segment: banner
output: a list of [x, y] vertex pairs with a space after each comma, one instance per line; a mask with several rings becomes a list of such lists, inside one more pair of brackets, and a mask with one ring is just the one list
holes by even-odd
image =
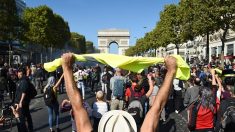
[[[81, 62], [88, 61], [93, 61], [98, 62], [103, 64], [108, 65], [114, 68], [119, 68], [127, 70], [138, 73], [142, 72], [145, 68], [147, 68], [152, 65], [160, 63], [164, 63], [164, 58], [148, 57], [130, 57], [122, 55], [99, 53], [101, 54], [84, 54], [80, 55], [74, 54], [76, 61], [83, 61]], [[177, 62], [177, 67], [176, 78], [180, 79], [181, 80], [188, 80], [190, 76], [190, 68], [187, 63], [183, 60], [181, 56], [177, 55], [171, 55], [176, 58]], [[44, 67], [46, 71], [50, 72], [55, 71], [60, 65], [61, 67], [61, 58], [58, 58], [51, 62], [45, 63], [44, 62]]]

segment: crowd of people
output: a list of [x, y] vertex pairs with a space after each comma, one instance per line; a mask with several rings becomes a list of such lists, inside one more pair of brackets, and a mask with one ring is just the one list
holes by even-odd
[[[170, 100], [174, 100], [174, 113], [179, 114], [186, 108], [188, 116], [188, 127], [189, 131], [202, 132], [209, 132], [220, 131], [231, 132], [235, 131], [234, 125], [235, 117], [235, 78], [234, 74], [235, 65], [229, 64], [225, 66], [224, 74], [215, 71], [214, 67], [222, 68], [213, 62], [207, 65], [191, 65], [191, 76], [189, 80], [180, 80], [174, 77], [176, 72], [177, 65], [174, 57], [165, 57], [165, 64], [159, 64], [152, 66], [140, 73], [135, 73], [118, 68], [112, 68], [108, 66], [101, 67], [97, 65], [93, 67], [83, 67], [75, 63], [73, 54], [67, 53], [62, 55], [62, 67], [58, 68], [55, 72], [48, 73], [44, 70], [42, 65], [32, 65], [15, 69], [5, 65], [1, 69], [1, 79], [0, 77], [1, 94], [6, 93], [10, 96], [12, 105], [11, 108], [17, 120], [18, 131], [33, 131], [33, 121], [29, 109], [30, 99], [27, 94], [31, 94], [27, 90], [29, 86], [29, 82], [33, 84], [37, 90], [38, 94], [43, 93], [44, 101], [48, 111], [48, 122], [50, 131], [60, 131], [59, 126], [59, 112], [70, 111], [72, 127], [72, 132], [81, 131], [119, 131], [117, 130], [151, 132], [157, 130], [160, 120], [166, 123], [170, 112], [167, 104]], [[96, 99], [92, 104], [88, 104], [86, 100], [86, 92], [88, 88], [95, 94]], [[59, 103], [58, 96], [64, 92], [65, 87], [68, 98]], [[53, 111], [55, 114], [56, 129], [53, 129]], [[1, 117], [1, 121], [4, 122], [4, 117]], [[42, 85], [45, 80], [46, 86]]]

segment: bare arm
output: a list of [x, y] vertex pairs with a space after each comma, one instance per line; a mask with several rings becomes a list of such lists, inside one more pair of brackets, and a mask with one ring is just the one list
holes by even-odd
[[148, 77], [149, 89], [147, 93], [146, 92], [146, 97], [149, 98], [153, 91], [154, 85], [152, 79], [151, 81], [151, 76], [149, 74]]
[[16, 109], [19, 110], [17, 109], [22, 108], [22, 103], [26, 96], [26, 93], [22, 93], [21, 98], [19, 102], [19, 107]]
[[92, 127], [90, 122], [88, 114], [84, 108], [82, 104], [82, 98], [75, 83], [73, 76], [72, 67], [72, 65], [74, 61], [74, 57], [72, 53], [67, 53], [62, 55], [62, 67], [63, 67], [65, 83], [67, 94], [71, 103], [75, 118], [76, 125], [78, 129], [78, 131], [86, 132], [90, 132], [92, 131]]
[[213, 69], [210, 70], [210, 71], [212, 75], [212, 85], [216, 85], [215, 70]]
[[61, 82], [63, 77], [64, 77], [64, 74], [61, 75], [61, 76], [53, 88], [53, 89], [57, 89]]
[[141, 128], [141, 132], [152, 132], [156, 131], [156, 129], [158, 125], [161, 112], [165, 105], [167, 101], [168, 97], [170, 93], [170, 89], [172, 84], [172, 82], [174, 78], [176, 70], [176, 62], [175, 58], [171, 57], [167, 57], [165, 61], [166, 65], [168, 70], [166, 74], [165, 79], [156, 97], [153, 105], [147, 114], [144, 121], [142, 126]]

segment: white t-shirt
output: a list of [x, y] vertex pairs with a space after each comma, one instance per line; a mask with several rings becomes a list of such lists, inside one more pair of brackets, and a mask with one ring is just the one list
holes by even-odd
[[93, 105], [93, 117], [100, 118], [107, 112], [108, 112], [108, 104], [105, 102], [95, 102]]

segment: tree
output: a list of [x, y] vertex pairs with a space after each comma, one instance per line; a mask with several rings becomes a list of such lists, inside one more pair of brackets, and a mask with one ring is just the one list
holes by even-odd
[[171, 5], [166, 5], [163, 12], [161, 12], [160, 16], [160, 20], [158, 24], [159, 28], [157, 29], [159, 29], [161, 33], [159, 38], [161, 39], [160, 42], [162, 42], [164, 46], [165, 46], [171, 43], [175, 44], [177, 49], [177, 54], [179, 54], [179, 49], [180, 45], [178, 45], [182, 42], [181, 38], [182, 28], [180, 21], [179, 12], [179, 6], [175, 4], [169, 4]]
[[17, 31], [18, 23], [18, 19], [16, 5], [15, 0], [1, 0], [0, 3], [0, 41], [10, 41], [16, 39]]
[[57, 48], [61, 48], [65, 46], [63, 45], [70, 40], [70, 30], [67, 22], [65, 22], [63, 18], [59, 15], [58, 14], [54, 14], [54, 24], [55, 22], [54, 27], [54, 33], [52, 38], [54, 38], [53, 40], [55, 41], [53, 42]]
[[74, 32], [71, 32], [71, 36], [70, 43], [71, 45], [78, 49], [78, 53], [82, 54], [86, 53], [86, 41], [85, 36], [79, 34]]
[[215, 0], [192, 0], [186, 2], [190, 3], [192, 11], [194, 15], [193, 20], [194, 21], [192, 25], [193, 32], [195, 36], [206, 36], [207, 39], [206, 44], [206, 58], [208, 62], [209, 60], [209, 35], [214, 33], [216, 29], [216, 22], [214, 18], [215, 18], [215, 12], [214, 12], [215, 7], [213, 5], [213, 1]]
[[94, 49], [93, 42], [89, 41], [86, 41], [86, 53], [94, 53]]
[[31, 44], [38, 44], [42, 46], [47, 48], [50, 47], [51, 49], [51, 57], [50, 57], [52, 60], [52, 48], [59, 48], [64, 47], [65, 43], [70, 39], [70, 33], [68, 25], [61, 16], [58, 15], [53, 13], [53, 12], [49, 7], [45, 6], [38, 6], [40, 7], [32, 8], [28, 8], [24, 11], [23, 16], [24, 27], [25, 27], [23, 36], [22, 38], [26, 43]]
[[220, 37], [222, 44], [221, 58], [222, 68], [224, 65], [224, 47], [225, 43], [227, 40], [226, 38], [229, 30], [234, 28], [235, 18], [235, 0], [214, 0], [213, 3], [212, 2], [215, 11], [215, 15], [216, 21], [217, 31], [219, 31], [221, 35], [220, 36]]

